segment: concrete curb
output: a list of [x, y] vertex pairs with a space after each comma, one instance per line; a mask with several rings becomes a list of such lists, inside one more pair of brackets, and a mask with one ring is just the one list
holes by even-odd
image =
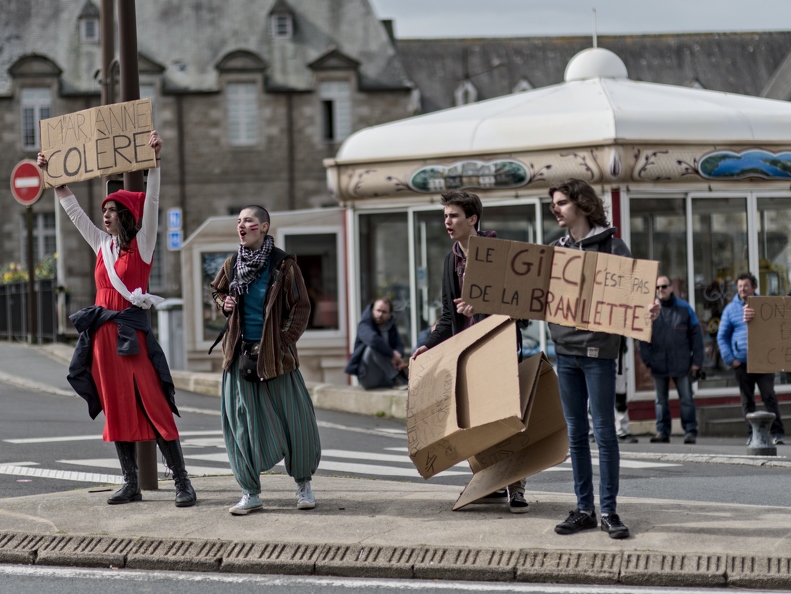
[[90, 535], [45, 535], [0, 531], [0, 563], [127, 568], [155, 570], [212, 571], [239, 573], [308, 575], [511, 582], [515, 581], [578, 584], [616, 584], [650, 586], [693, 586], [791, 589], [791, 558], [718, 554], [674, 554], [651, 552], [599, 552], [568, 550], [465, 548], [428, 546], [403, 547], [370, 545], [271, 543], [199, 539], [128, 538]]

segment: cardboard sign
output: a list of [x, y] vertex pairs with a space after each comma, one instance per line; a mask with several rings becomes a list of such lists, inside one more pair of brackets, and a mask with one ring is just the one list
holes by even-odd
[[477, 313], [499, 314], [518, 319], [544, 319], [554, 247], [474, 236], [469, 239], [467, 261], [462, 296], [465, 302], [472, 305]]
[[652, 327], [649, 311], [654, 301], [654, 289], [658, 272], [658, 262], [628, 258], [608, 254], [472, 236], [468, 245], [468, 257], [462, 294], [464, 301], [473, 306], [476, 313], [508, 315], [517, 319], [535, 319], [580, 329], [622, 335], [650, 342]]
[[746, 300], [748, 305], [755, 310], [755, 317], [747, 325], [748, 334], [747, 339], [747, 373], [769, 373], [791, 371], [791, 297], [750, 297]]
[[44, 187], [49, 188], [102, 176], [151, 168], [156, 166], [154, 149], [148, 146], [149, 135], [153, 127], [151, 98], [128, 102], [101, 106], [40, 121], [41, 152], [47, 157], [48, 165], [44, 173]]
[[517, 364], [515, 322], [505, 316], [493, 315], [422, 354], [410, 362], [410, 381], [407, 408], [407, 431], [410, 457], [422, 476], [428, 478], [467, 459], [475, 474], [454, 506], [454, 510], [517, 480], [565, 461], [568, 448], [567, 432], [560, 402], [557, 380], [554, 371], [542, 352]]

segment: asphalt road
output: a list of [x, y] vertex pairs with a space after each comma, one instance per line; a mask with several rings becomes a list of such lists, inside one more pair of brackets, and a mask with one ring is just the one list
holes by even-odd
[[[93, 421], [88, 417], [86, 404], [80, 398], [36, 392], [0, 382], [0, 497], [15, 497], [82, 488], [108, 489], [101, 475], [120, 475], [113, 445], [102, 441], [103, 417]], [[787, 487], [789, 469], [691, 462], [670, 462], [651, 458], [651, 453], [674, 451], [711, 452], [722, 450], [718, 445], [727, 441], [701, 439], [697, 446], [649, 444], [644, 437], [638, 445], [622, 445], [621, 496], [728, 503], [790, 506]], [[317, 410], [324, 454], [317, 474], [423, 482], [407, 457], [404, 421]], [[230, 474], [221, 433], [218, 398], [179, 391], [176, 399], [182, 413], [178, 422], [188, 469], [192, 474]], [[573, 493], [571, 465], [567, 462], [530, 478], [527, 487], [530, 501], [540, 501], [540, 491]], [[429, 480], [437, 483], [463, 486], [470, 479], [469, 469], [462, 464]], [[630, 453], [643, 457], [630, 459]], [[274, 471], [285, 472], [279, 465]]]
[[[466, 592], [497, 593], [566, 594], [723, 594], [732, 593], [733, 589], [711, 588], [668, 588], [625, 586], [557, 585], [513, 583], [451, 582], [436, 581], [277, 576], [239, 575], [208, 573], [187, 573], [156, 571], [108, 570], [0, 565], [0, 594], [62, 594], [66, 592], [78, 592], [82, 594], [138, 594], [142, 592], [150, 594], [171, 594], [175, 591], [193, 594], [213, 594], [218, 591], [227, 594], [343, 594], [350, 592], [365, 594], [391, 594], [407, 592], [426, 594], [442, 594]], [[772, 592], [768, 590], [751, 590], [751, 592]]]

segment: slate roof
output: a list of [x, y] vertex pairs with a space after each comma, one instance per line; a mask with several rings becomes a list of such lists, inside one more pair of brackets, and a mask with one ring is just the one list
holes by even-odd
[[[198, 92], [219, 90], [219, 75], [216, 64], [231, 51], [245, 50], [259, 55], [267, 64], [267, 86], [278, 89], [311, 90], [315, 87], [314, 73], [307, 65], [325, 54], [332, 47], [359, 62], [359, 80], [361, 89], [403, 89], [411, 86], [385, 28], [376, 17], [367, 0], [156, 0], [136, 3], [139, 52], [165, 66], [164, 89], [173, 91]], [[34, 53], [48, 57], [63, 69], [62, 87], [65, 94], [99, 93], [94, 74], [100, 67], [99, 44], [80, 43], [77, 21], [84, 4], [73, 0], [0, 0], [0, 96], [9, 96], [12, 88], [8, 68], [20, 57]], [[279, 11], [286, 3], [294, 17], [294, 36], [289, 40], [271, 39], [268, 17], [277, 3]]]
[[[591, 38], [587, 36], [573, 37], [546, 37], [459, 39], [398, 39], [398, 47], [407, 75], [421, 91], [423, 113], [454, 106], [453, 90], [465, 79], [465, 71], [478, 90], [478, 100], [510, 94], [520, 79], [526, 79], [535, 88], [561, 83], [567, 62], [578, 52], [591, 46]], [[760, 96], [765, 89], [768, 97], [788, 99], [787, 95], [779, 98], [781, 82], [775, 81], [771, 88], [767, 87], [776, 71], [791, 53], [791, 32], [751, 32], [747, 33], [716, 33], [604, 36], [598, 37], [598, 45], [614, 52], [625, 62], [631, 80], [690, 86], [696, 81], [705, 89]], [[774, 95], [769, 94], [770, 89], [779, 89]]]

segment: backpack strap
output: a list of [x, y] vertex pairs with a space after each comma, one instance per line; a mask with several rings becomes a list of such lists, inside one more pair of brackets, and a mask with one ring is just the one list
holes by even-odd
[[[215, 346], [220, 343], [227, 331], [229, 326], [230, 318], [230, 314], [226, 318], [225, 323], [222, 329], [217, 337], [214, 342], [209, 349], [208, 354], [211, 354]], [[229, 284], [232, 282], [235, 276], [235, 268], [238, 257], [238, 251], [231, 256]], [[241, 305], [241, 299], [240, 297], [238, 305]]]

